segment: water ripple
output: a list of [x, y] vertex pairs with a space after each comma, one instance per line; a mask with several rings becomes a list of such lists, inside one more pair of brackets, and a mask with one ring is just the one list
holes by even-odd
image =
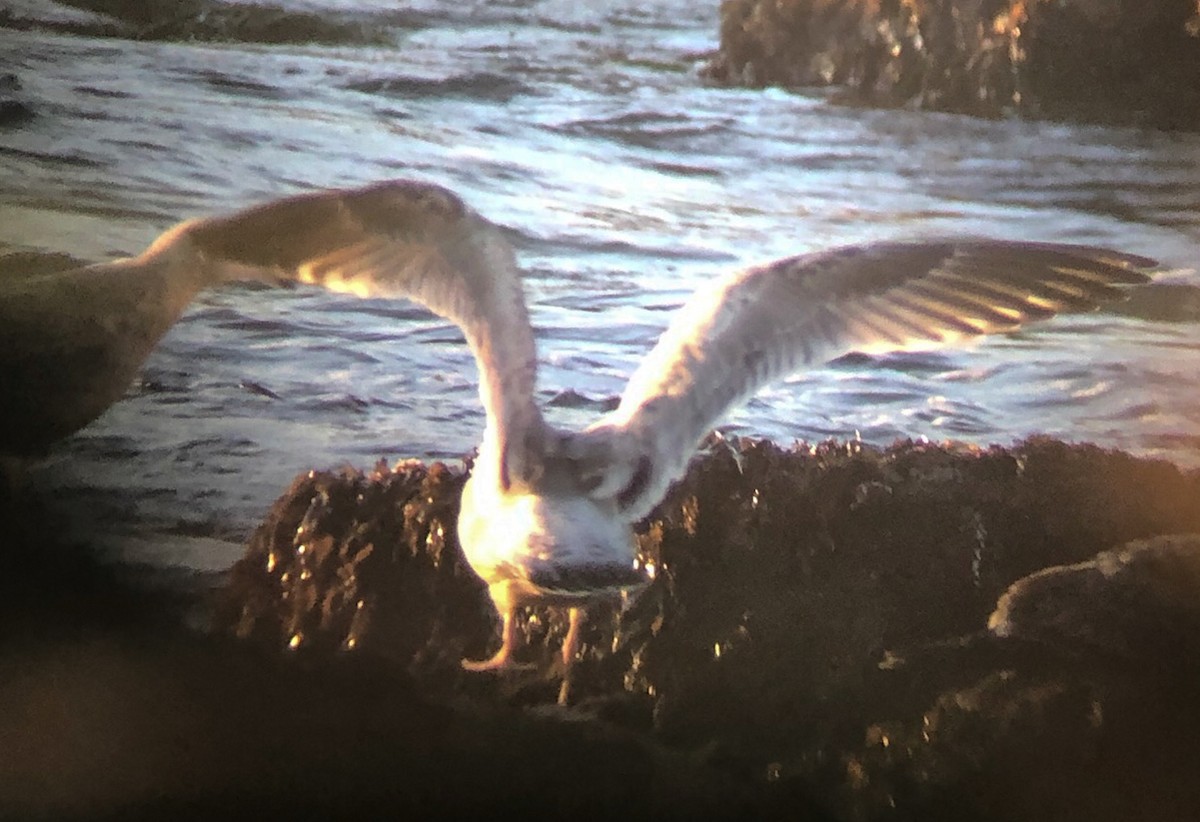
[[[882, 445], [905, 436], [1006, 443], [1040, 431], [1200, 466], [1200, 284], [1195, 271], [1200, 232], [1200, 136], [1046, 123], [995, 122], [909, 111], [866, 111], [828, 105], [820, 95], [705, 87], [694, 72], [696, 58], [716, 40], [716, 12], [681, 0], [459, 4], [420, 0], [400, 8], [367, 0], [281, 0], [270, 7], [194, 0], [10, 1], [0, 19], [3, 95], [33, 112], [0, 128], [0, 278], [137, 252], [177, 218], [219, 212], [295, 191], [400, 176], [448, 184], [506, 230], [527, 270], [531, 312], [541, 345], [538, 394], [555, 424], [586, 425], [615, 403], [629, 375], [694, 288], [739, 267], [838, 244], [901, 236], [973, 234], [1106, 245], [1163, 259], [1164, 280], [1103, 313], [1059, 321], [956, 351], [844, 359], [773, 385], [732, 416], [728, 430], [785, 441], [854, 437]], [[209, 538], [243, 538], [295, 472], [349, 462], [366, 466], [381, 456], [455, 459], [473, 449], [483, 425], [473, 360], [456, 328], [405, 302], [355, 300], [306, 289], [279, 292], [237, 288], [205, 295], [163, 341], [134, 390], [93, 426], [59, 446], [46, 478], [64, 505], [100, 512], [82, 533], [127, 533], [147, 544], [191, 521]]]

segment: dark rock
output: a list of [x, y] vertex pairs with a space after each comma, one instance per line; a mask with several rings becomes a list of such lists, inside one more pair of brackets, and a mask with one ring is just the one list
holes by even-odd
[[835, 86], [843, 90], [842, 100], [867, 105], [906, 106], [992, 117], [1015, 113], [1026, 116], [1195, 130], [1200, 123], [1200, 15], [1193, 0], [1152, 0], [1143, 3], [1118, 0], [803, 0], [724, 0], [721, 5], [721, 47], [704, 74], [719, 82], [755, 86]]
[[1199, 761], [1200, 706], [1195, 701], [1195, 685], [1200, 674], [1200, 534], [1139, 540], [1088, 561], [1037, 572], [1011, 585], [991, 619], [992, 634], [954, 643], [928, 644], [884, 666], [876, 688], [933, 698], [921, 713], [892, 706], [892, 720], [869, 725], [860, 751], [844, 756], [843, 814], [869, 818], [895, 807], [920, 807], [924, 818], [956, 819], [963, 808], [971, 808], [974, 819], [1194, 819], [1200, 806], [1200, 786], [1192, 776]]
[[1042, 0], [1028, 4], [1028, 16], [1019, 39], [1020, 57], [1017, 67], [1022, 111], [1038, 117], [1112, 123], [1145, 125], [1167, 129], [1200, 130], [1200, 7], [1191, 0], [1077, 0], [1065, 3]]
[[[750, 440], [713, 445], [640, 530], [642, 558], [655, 567], [655, 583], [623, 614], [598, 614], [586, 624], [585, 654], [573, 683], [577, 706], [559, 709], [553, 671], [509, 678], [463, 672], [457, 663], [494, 641], [495, 621], [486, 594], [460, 558], [454, 531], [462, 472], [417, 464], [305, 475], [280, 499], [221, 593], [215, 634], [183, 628], [187, 598], [140, 589], [81, 547], [62, 545], [36, 499], [0, 490], [0, 799], [3, 818], [358, 817], [517, 811], [541, 816], [975, 820], [1200, 819], [1200, 704], [1195, 699], [1200, 599], [1200, 473], [1089, 446], [1034, 439], [1008, 450], [902, 443], [884, 451], [853, 444], [784, 449]], [[522, 615], [528, 658], [550, 669], [566, 625], [562, 614], [532, 609]]]
[[743, 783], [689, 753], [670, 750], [651, 738], [564, 712], [544, 713], [438, 695], [381, 655], [300, 649], [281, 656], [229, 637], [200, 635], [183, 627], [182, 600], [133, 587], [118, 570], [97, 562], [86, 548], [55, 542], [52, 524], [35, 500], [0, 492], [0, 706], [0, 819], [314, 819], [445, 818], [515, 811], [537, 818], [740, 817], [762, 805]]
[[1153, 666], [1160, 675], [1172, 670], [1180, 678], [1200, 678], [1200, 536], [1194, 533], [1134, 541], [1081, 563], [1047, 568], [1016, 581], [1001, 598], [987, 625], [995, 636], [1048, 644], [1062, 653], [1109, 659], [1115, 663]]
[[467, 648], [482, 651], [494, 628], [485, 589], [461, 556], [455, 536], [458, 502], [465, 476], [438, 463], [429, 468], [419, 463], [402, 463], [393, 470], [382, 464], [366, 475], [349, 469], [339, 472], [311, 472], [298, 478], [271, 511], [250, 542], [246, 557], [234, 568], [216, 620], [242, 638], [251, 638], [275, 648], [303, 649], [323, 653], [340, 650], [360, 650], [380, 654], [412, 668], [456, 672]]
[[[851, 443], [784, 449], [764, 442], [737, 441], [701, 457], [639, 531], [642, 561], [656, 570], [653, 585], [622, 614], [596, 614], [588, 621], [572, 691], [587, 725], [687, 753], [695, 767], [722, 774], [729, 793], [760, 814], [830, 813], [836, 818], [1055, 819], [1193, 818], [1200, 813], [1200, 794], [1185, 777], [1199, 766], [1200, 709], [1189, 703], [1195, 667], [1196, 538], [1161, 536], [1200, 531], [1200, 473], [1089, 446], [1036, 438], [1009, 450], [903, 443], [883, 451]], [[399, 668], [420, 698], [516, 717], [538, 717], [556, 698], [554, 659], [566, 627], [565, 614], [533, 608], [521, 615], [527, 655], [543, 673], [505, 677], [464, 673], [457, 660], [483, 653], [496, 628], [486, 593], [460, 557], [453, 531], [462, 476], [442, 466], [405, 465], [371, 472], [316, 473], [299, 479], [257, 533], [223, 596], [217, 628], [247, 637], [319, 667], [365, 656]], [[982, 628], [1007, 588], [995, 626], [1010, 626], [988, 635]], [[1096, 553], [1137, 539], [1150, 540], [1097, 559]]]

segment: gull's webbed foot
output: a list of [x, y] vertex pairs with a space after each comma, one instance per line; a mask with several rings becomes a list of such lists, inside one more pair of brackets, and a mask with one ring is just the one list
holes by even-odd
[[535, 664], [518, 662], [512, 659], [511, 650], [503, 645], [500, 650], [490, 658], [485, 660], [474, 660], [462, 659], [461, 664], [463, 669], [473, 672], [484, 672], [529, 671], [537, 668]]
[[491, 657], [485, 660], [474, 660], [462, 659], [461, 664], [463, 669], [473, 672], [480, 672], [493, 671], [497, 672], [514, 671], [527, 671], [536, 668], [534, 664], [516, 662], [512, 656], [517, 643], [516, 627], [511, 613], [505, 613], [503, 617], [502, 642], [500, 649]]

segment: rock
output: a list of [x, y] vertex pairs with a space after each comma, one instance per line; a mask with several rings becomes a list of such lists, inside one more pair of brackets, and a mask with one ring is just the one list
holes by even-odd
[[886, 665], [877, 688], [903, 691], [929, 706], [919, 712], [893, 704], [889, 720], [868, 727], [861, 750], [844, 756], [843, 815], [867, 819], [897, 807], [920, 807], [924, 818], [955, 818], [956, 809], [969, 807], [978, 819], [1193, 819], [1200, 808], [1200, 788], [1193, 776], [1200, 757], [1196, 742], [1200, 721], [1195, 691], [1200, 665], [1200, 533], [1139, 540], [1079, 563], [1040, 570], [1012, 584], [989, 620], [991, 634], [956, 643], [928, 644]]
[[1105, 0], [918, 0], [909, 3], [892, 0], [726, 0], [721, 5], [721, 42], [719, 54], [705, 67], [706, 76], [719, 82], [755, 86], [836, 86], [843, 90], [841, 100], [865, 105], [904, 106], [993, 117], [1014, 113], [1024, 116], [1193, 130], [1200, 128], [1200, 52], [1200, 16], [1192, 0], [1152, 0], [1148, 3]]
[[1162, 673], [1173, 668], [1180, 678], [1200, 676], [1200, 534], [1183, 534], [1135, 541], [1080, 563], [1043, 569], [1014, 583], [1000, 599], [987, 624], [993, 635], [1048, 644], [1066, 654], [1096, 655], [1135, 665], [1153, 665]]
[[[690, 763], [723, 774], [730, 793], [764, 816], [804, 809], [842, 819], [1119, 819], [1146, 810], [1186, 819], [1200, 812], [1200, 795], [1183, 776], [1200, 762], [1187, 734], [1200, 729], [1200, 710], [1189, 705], [1195, 649], [1188, 595], [1197, 579], [1192, 551], [1200, 537], [1164, 536], [1200, 531], [1200, 473], [1089, 446], [1036, 438], [1010, 449], [902, 443], [885, 450], [832, 443], [786, 450], [765, 442], [735, 441], [695, 460], [688, 475], [639, 529], [641, 560], [655, 569], [654, 583], [625, 612], [590, 619], [572, 689], [579, 705], [564, 714], [687, 755]], [[453, 528], [462, 475], [450, 468], [409, 464], [369, 472], [316, 473], [301, 478], [277, 504], [224, 591], [217, 628], [318, 666], [376, 657], [404, 672], [422, 699], [533, 718], [555, 709], [554, 659], [566, 627], [565, 614], [529, 608], [520, 627], [542, 672], [506, 677], [464, 673], [457, 660], [484, 647], [496, 626], [485, 592], [458, 555]], [[1087, 595], [1101, 585], [1129, 607], [1110, 607]], [[1164, 623], [1175, 627], [1142, 647], [1136, 638]], [[1003, 594], [991, 634], [982, 629]], [[1097, 558], [1097, 551], [1148, 539]]]
[[545, 670], [511, 677], [466, 673], [457, 662], [492, 641], [496, 619], [481, 585], [461, 561], [453, 529], [463, 472], [419, 463], [302, 475], [276, 504], [220, 593], [212, 634], [184, 627], [189, 598], [141, 589], [82, 547], [59, 544], [36, 500], [1, 496], [0, 627], [0, 817], [335, 816], [341, 818], [518, 811], [531, 815], [879, 820], [1178, 820], [1200, 818], [1200, 704], [1196, 700], [1200, 473], [1114, 451], [1038, 438], [1007, 449], [902, 442], [884, 451], [852, 443], [787, 448], [746, 440], [714, 445], [639, 529], [642, 559], [656, 569], [653, 585], [624, 612], [589, 620], [571, 708], [559, 708], [552, 668], [566, 619], [544, 608], [521, 614], [527, 657]]
[[514, 811], [541, 818], [627, 818], [631, 813], [739, 818], [760, 804], [741, 781], [687, 752], [671, 750], [652, 738], [570, 713], [518, 710], [493, 702], [438, 696], [396, 664], [378, 655], [300, 648], [280, 656], [234, 638], [198, 634], [184, 626], [183, 602], [170, 593], [142, 591], [83, 547], [55, 542], [53, 523], [33, 500], [11, 498], [0, 488], [0, 703], [0, 819], [379, 819], [414, 814], [433, 819]]
[[469, 568], [458, 549], [455, 534], [459, 495], [466, 476], [436, 462], [431, 468], [412, 461], [390, 469], [382, 463], [372, 471], [311, 472], [298, 478], [273, 508], [250, 542], [246, 558], [236, 565], [217, 611], [217, 622], [242, 639], [252, 639], [277, 649], [300, 649], [326, 654], [342, 650], [360, 650], [379, 654], [415, 670], [457, 673], [467, 649], [478, 654], [488, 642], [494, 627], [485, 588]]

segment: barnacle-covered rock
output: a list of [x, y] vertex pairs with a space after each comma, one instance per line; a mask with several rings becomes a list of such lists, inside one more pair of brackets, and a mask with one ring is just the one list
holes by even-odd
[[721, 4], [720, 51], [705, 69], [706, 76], [719, 82], [755, 86], [838, 86], [842, 101], [889, 107], [906, 106], [992, 117], [1015, 113], [1023, 116], [1194, 130], [1200, 125], [1200, 13], [1191, 0], [844, 0], [725, 0]]
[[[36, 505], [0, 497], [8, 542], [0, 556], [0, 741], [0, 817], [142, 817], [228, 814], [358, 816], [519, 811], [550, 816], [684, 816], [863, 820], [1190, 819], [1200, 816], [1200, 708], [1194, 698], [1200, 609], [1200, 473], [1106, 449], [1038, 438], [1007, 448], [904, 442], [883, 450], [852, 442], [787, 447], [736, 438], [712, 445], [639, 529], [640, 561], [654, 572], [648, 590], [624, 611], [589, 619], [573, 685], [574, 707], [559, 708], [554, 676], [472, 674], [457, 664], [490, 642], [497, 627], [485, 590], [460, 557], [454, 529], [463, 471], [416, 463], [304, 474], [277, 502], [220, 595], [212, 634], [184, 629], [176, 595], [141, 591], [79, 550], [59, 545]], [[521, 613], [527, 659], [545, 667], [555, 658], [567, 620], [550, 608]]]
[[[1179, 727], [1200, 729], [1197, 711], [1174, 701], [1186, 699], [1200, 593], [1199, 554], [1200, 534], [1200, 474], [1115, 451], [1036, 438], [1011, 448], [904, 442], [883, 450], [853, 442], [783, 447], [755, 440], [716, 440], [639, 529], [640, 562], [653, 572], [650, 587], [624, 611], [589, 619], [572, 687], [580, 710], [601, 728], [617, 725], [656, 743], [696, 753], [753, 795], [756, 809], [807, 807], [838, 818], [1026, 819], [1040, 806], [1054, 808], [1059, 818], [1114, 819], [1129, 811], [1200, 811], [1200, 796], [1189, 790], [1144, 797], [1135, 782], [1115, 778], [1122, 767], [1164, 790], [1185, 765], [1200, 765]], [[224, 629], [335, 659], [349, 647], [399, 660], [425, 692], [466, 697], [476, 705], [547, 706], [556, 699], [551, 674], [501, 677], [465, 674], [455, 664], [465, 648], [481, 646], [495, 626], [485, 594], [458, 554], [452, 527], [463, 476], [449, 469], [409, 463], [367, 475], [349, 472], [303, 476], [277, 504], [232, 580]], [[527, 658], [550, 667], [567, 622], [555, 609], [529, 609], [521, 615]], [[366, 599], [371, 618], [357, 625], [355, 601]], [[1088, 774], [1102, 751], [1101, 782]]]

